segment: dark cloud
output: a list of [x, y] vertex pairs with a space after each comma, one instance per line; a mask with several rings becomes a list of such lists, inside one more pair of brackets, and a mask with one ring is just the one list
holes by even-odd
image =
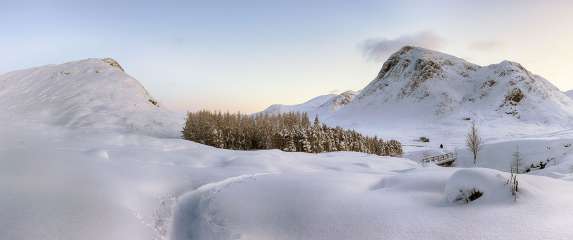
[[429, 31], [424, 31], [426, 32], [421, 32], [407, 35], [403, 35], [397, 38], [391, 39], [386, 38], [374, 39], [369, 39], [364, 41], [360, 46], [362, 50], [365, 57], [370, 60], [379, 61], [384, 61], [390, 55], [405, 45], [409, 45], [427, 48], [436, 50], [440, 48], [445, 45], [445, 41], [441, 37], [434, 33]]
[[469, 44], [468, 47], [470, 50], [485, 51], [490, 51], [502, 49], [503, 45], [501, 42], [495, 41], [477, 41]]

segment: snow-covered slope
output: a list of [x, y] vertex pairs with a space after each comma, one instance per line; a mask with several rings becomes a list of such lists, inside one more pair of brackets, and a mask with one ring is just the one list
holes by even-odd
[[162, 136], [178, 136], [182, 121], [182, 117], [163, 108], [144, 88], [138, 81], [126, 74], [121, 66], [112, 59], [89, 59], [57, 65], [51, 65], [7, 73], [0, 76], [0, 110], [21, 119], [31, 119], [42, 122], [48, 122], [55, 125], [77, 128], [106, 129], [115, 129], [125, 131], [135, 131], [141, 133]]
[[314, 111], [321, 106], [332, 99], [338, 95], [334, 94], [329, 94], [327, 95], [323, 95], [316, 97], [301, 104], [291, 105], [274, 104], [265, 109], [264, 113], [271, 114], [276, 114], [288, 112], [307, 112]]
[[[311, 116], [317, 114], [328, 123], [390, 137], [397, 133], [404, 135], [404, 129], [408, 129], [412, 136], [434, 133], [427, 129], [435, 129], [445, 125], [451, 130], [459, 129], [465, 131], [470, 120], [476, 120], [491, 137], [517, 133], [511, 127], [541, 131], [551, 131], [569, 127], [573, 119], [573, 101], [548, 81], [527, 71], [520, 64], [508, 61], [486, 66], [479, 66], [450, 55], [422, 48], [406, 46], [391, 56], [383, 65], [376, 78], [345, 104], [330, 111], [326, 111], [320, 106], [313, 109], [307, 105], [296, 110], [309, 112]], [[508, 126], [504, 128], [494, 128], [502, 125]], [[450, 132], [443, 135], [454, 135]]]
[[569, 90], [569, 91], [564, 92], [564, 94], [573, 99], [573, 90]]
[[[408, 159], [344, 152], [315, 154], [282, 152], [277, 150], [257, 151], [236, 151], [219, 149], [180, 139], [157, 138], [179, 130], [179, 116], [159, 107], [138, 82], [124, 73], [116, 61], [90, 59], [81, 61], [14, 72], [0, 76], [0, 113], [0, 133], [0, 239], [55, 239], [187, 240], [202, 239], [401, 239], [570, 239], [573, 234], [570, 224], [573, 214], [573, 183], [553, 178], [573, 180], [573, 161], [569, 154], [572, 140], [515, 142], [484, 145], [480, 165], [505, 169], [516, 144], [523, 146], [526, 163], [547, 157], [562, 155], [555, 164], [537, 173], [555, 178], [525, 174], [520, 175], [518, 201], [514, 203], [507, 183], [508, 174], [496, 170], [476, 168], [465, 169], [424, 166]], [[356, 93], [349, 93], [317, 99], [315, 106], [335, 115], [364, 100], [357, 101]], [[475, 190], [482, 192], [482, 197], [468, 204], [458, 201], [460, 196]], [[558, 132], [544, 138], [569, 136], [569, 132]], [[433, 131], [448, 133], [448, 125]], [[460, 158], [467, 159], [467, 153], [460, 151]], [[509, 119], [522, 121], [512, 114]], [[366, 100], [371, 95], [359, 94]], [[390, 116], [376, 115], [381, 119]]]
[[317, 115], [322, 116], [330, 115], [346, 105], [351, 102], [358, 92], [354, 91], [347, 91], [340, 94], [331, 94], [319, 96], [301, 104], [291, 105], [284, 105], [278, 104], [272, 105], [263, 111], [262, 113], [269, 114], [275, 114], [289, 112], [305, 112], [310, 113], [312, 117]]

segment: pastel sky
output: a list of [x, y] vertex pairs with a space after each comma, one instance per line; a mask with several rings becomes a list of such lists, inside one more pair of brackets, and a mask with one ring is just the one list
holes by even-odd
[[95, 57], [113, 57], [121, 63], [128, 73], [136, 78], [157, 98], [169, 107], [181, 111], [205, 109], [251, 112], [259, 111], [274, 103], [295, 104], [321, 94], [360, 89], [373, 79], [386, 57], [402, 45], [411, 44], [439, 50], [482, 65], [497, 63], [505, 59], [519, 62], [531, 71], [546, 78], [563, 90], [573, 89], [573, 81], [570, 71], [573, 67], [573, 1], [387, 1], [301, 0], [279, 1], [262, 0], [196, 1], [149, 1], [145, 0], [119, 1], [98, 0], [94, 1], [0, 1], [0, 73], [23, 68]]

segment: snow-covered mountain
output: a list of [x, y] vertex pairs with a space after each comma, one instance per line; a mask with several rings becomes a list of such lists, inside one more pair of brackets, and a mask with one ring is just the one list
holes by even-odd
[[427, 105], [426, 113], [436, 116], [458, 115], [462, 117], [469, 114], [478, 114], [494, 117], [509, 115], [514, 118], [545, 123], [559, 121], [570, 120], [573, 115], [573, 102], [564, 95], [548, 81], [531, 73], [517, 63], [507, 61], [483, 67], [468, 62], [462, 59], [441, 53], [420, 48], [404, 47], [387, 60], [375, 80], [365, 87], [358, 97], [360, 103], [394, 103], [407, 102]]
[[331, 99], [337, 96], [336, 94], [328, 94], [326, 95], [322, 95], [311, 99], [301, 104], [292, 105], [274, 104], [267, 108], [264, 112], [268, 114], [277, 114], [287, 112], [301, 112], [314, 111], [327, 102]]
[[149, 94], [139, 82], [124, 72], [123, 68], [114, 60], [110, 58], [104, 59], [89, 59], [56, 65], [51, 65], [16, 71], [0, 75], [0, 109], [20, 119], [31, 119], [56, 125], [77, 128], [115, 129], [162, 136], [177, 136], [182, 123], [176, 114], [165, 109]]
[[358, 92], [354, 91], [347, 91], [340, 94], [335, 94], [321, 95], [301, 104], [292, 105], [288, 105], [276, 104], [272, 105], [263, 111], [263, 113], [270, 114], [276, 114], [288, 112], [306, 112], [313, 113], [313, 115], [319, 115], [321, 116], [330, 114], [336, 111], [351, 102]]
[[[406, 46], [395, 53], [384, 63], [376, 78], [355, 95], [353, 93], [344, 103], [326, 112], [323, 104], [316, 106], [306, 103], [288, 109], [308, 112], [311, 116], [318, 115], [328, 123], [354, 128], [376, 133], [390, 129], [426, 127], [431, 124], [442, 123], [450, 125], [465, 124], [469, 120], [475, 120], [485, 125], [502, 121], [504, 125], [521, 124], [552, 126], [564, 126], [573, 120], [573, 101], [547, 80], [528, 71], [518, 63], [507, 61], [486, 66], [480, 66], [450, 55], [418, 47]], [[263, 112], [272, 112], [268, 109]]]

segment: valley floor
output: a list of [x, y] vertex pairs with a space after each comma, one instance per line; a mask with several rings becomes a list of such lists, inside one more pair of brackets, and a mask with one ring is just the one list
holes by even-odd
[[[537, 146], [541, 151], [551, 144], [554, 150], [544, 154], [560, 155], [560, 163], [531, 175], [520, 175], [520, 195], [515, 203], [505, 183], [508, 173], [484, 168], [444, 168], [433, 166], [423, 166], [412, 160], [346, 152], [321, 154], [287, 153], [275, 150], [250, 152], [222, 150], [178, 139], [164, 139], [98, 130], [73, 130], [36, 123], [1, 120], [0, 131], [0, 239], [171, 239], [180, 240], [203, 239], [499, 239], [573, 239], [573, 183], [565, 180], [571, 179], [570, 157], [563, 145], [569, 141], [544, 138], [525, 141], [531, 145], [524, 148], [524, 157]], [[495, 158], [512, 143], [486, 145], [481, 166], [503, 169], [505, 165]], [[475, 187], [485, 192], [483, 197], [469, 204], [452, 203], [458, 190]], [[460, 151], [461, 165], [467, 166], [464, 153]], [[511, 156], [511, 150], [502, 153]]]

